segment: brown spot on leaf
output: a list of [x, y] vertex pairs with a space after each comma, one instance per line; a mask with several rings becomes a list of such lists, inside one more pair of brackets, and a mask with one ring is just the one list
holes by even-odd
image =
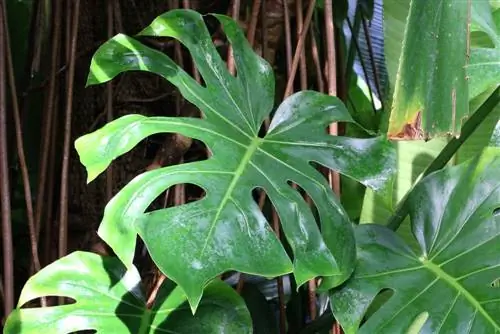
[[419, 140], [424, 139], [424, 133], [421, 126], [422, 118], [422, 111], [418, 111], [415, 118], [411, 123], [404, 124], [403, 129], [399, 133], [393, 134], [389, 133], [389, 138], [395, 140]]

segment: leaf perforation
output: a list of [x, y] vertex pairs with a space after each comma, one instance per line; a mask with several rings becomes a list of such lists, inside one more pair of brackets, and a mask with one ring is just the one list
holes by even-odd
[[394, 318], [398, 315], [406, 308], [410, 305], [418, 298], [422, 295], [429, 289], [437, 282], [439, 281], [439, 277], [438, 276], [435, 280], [430, 283], [416, 295], [403, 306], [399, 308], [397, 312], [389, 319], [386, 321], [381, 325], [381, 329], [388, 325]]
[[[154, 177], [148, 182], [143, 182], [141, 186], [137, 190], [138, 194], [144, 192], [144, 190], [149, 188], [152, 183], [159, 182], [156, 180], [162, 179], [173, 174], [198, 174], [203, 173], [210, 174], [214, 174], [233, 175], [233, 172], [217, 171], [206, 171], [200, 170], [196, 171], [188, 170], [179, 170], [177, 166], [169, 166], [147, 172], [142, 175], [149, 173], [150, 174], [159, 174]], [[129, 200], [125, 205], [123, 210], [124, 214], [128, 214], [130, 207], [135, 203]], [[143, 213], [137, 215], [139, 218]]]

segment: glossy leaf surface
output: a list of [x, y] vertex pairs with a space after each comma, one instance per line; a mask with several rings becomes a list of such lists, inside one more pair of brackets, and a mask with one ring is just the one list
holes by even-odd
[[467, 67], [467, 72], [470, 82], [470, 97], [475, 97], [482, 93], [489, 88], [500, 85], [500, 48], [477, 48], [472, 50], [471, 51], [471, 59], [470, 63]]
[[[135, 334], [158, 333], [252, 333], [252, 325], [249, 313], [242, 298], [230, 287], [221, 281], [214, 281], [206, 287], [205, 296], [194, 317], [191, 312], [184, 293], [169, 280], [159, 288], [155, 304], [150, 309], [146, 308], [145, 298], [140, 286], [141, 282], [137, 270], [133, 267], [127, 271], [121, 262], [117, 258], [100, 256], [92, 253], [74, 252], [48, 266], [29, 279], [22, 291], [17, 309], [10, 315], [4, 329], [5, 334], [70, 333], [83, 330], [95, 330], [99, 333], [131, 333]], [[27, 302], [45, 296], [64, 296], [73, 299], [75, 303], [44, 308], [19, 308]]]
[[356, 231], [359, 260], [353, 277], [332, 295], [332, 309], [347, 333], [355, 333], [369, 305], [381, 291], [393, 290], [393, 296], [361, 326], [361, 333], [403, 333], [419, 322], [423, 333], [494, 333], [500, 331], [500, 290], [491, 285], [500, 275], [500, 190], [500, 148], [488, 148], [479, 156], [463, 164], [445, 169], [430, 175], [414, 188], [409, 198], [410, 217], [414, 236], [420, 246], [418, 251], [413, 251], [397, 234], [382, 226], [369, 224], [359, 226]]
[[500, 120], [497, 122], [491, 137], [489, 144], [491, 146], [500, 147]]
[[459, 135], [464, 118], [468, 116], [468, 93], [465, 69], [467, 64], [467, 24], [468, 2], [460, 0], [444, 0], [440, 1], [411, 1], [398, 70], [388, 132], [389, 138], [414, 139], [421, 139], [450, 134]]
[[480, 46], [471, 49], [471, 56], [469, 65], [467, 67], [467, 74], [469, 78], [469, 97], [473, 99], [489, 89], [497, 87], [500, 83], [500, 19], [500, 12], [493, 12], [493, 8], [488, 1], [472, 1], [472, 28], [477, 30], [476, 32], [484, 32], [489, 38], [492, 47], [485, 47], [484, 41], [476, 41], [476, 35], [471, 34], [471, 44]]
[[471, 31], [480, 30], [485, 32], [489, 37], [492, 43], [496, 48], [500, 47], [500, 37], [498, 34], [497, 26], [496, 26], [492, 11], [492, 7], [488, 1], [471, 1], [471, 18], [472, 20]]
[[[147, 136], [162, 132], [177, 132], [204, 142], [213, 154], [208, 160], [157, 169], [138, 176], [113, 198], [106, 208], [99, 234], [127, 266], [131, 266], [137, 232], [145, 242], [152, 257], [161, 270], [184, 289], [194, 309], [198, 303], [204, 286], [214, 277], [229, 269], [269, 277], [293, 272], [299, 285], [316, 276], [327, 276], [338, 285], [352, 273], [355, 256], [351, 223], [324, 178], [308, 163], [313, 161], [338, 171], [376, 190], [383, 191], [394, 170], [394, 150], [384, 138], [356, 139], [328, 136], [323, 129], [332, 122], [352, 122], [350, 115], [338, 98], [307, 91], [292, 95], [280, 105], [264, 138], [258, 136], [259, 129], [273, 107], [274, 93], [274, 77], [268, 64], [254, 53], [237, 25], [227, 17], [216, 15], [232, 44], [238, 76], [232, 77], [216, 51], [200, 14], [185, 10], [175, 10], [161, 16], [140, 34], [170, 36], [179, 40], [189, 49], [206, 86], [199, 85], [167, 56], [123, 35], [118, 35], [101, 47], [93, 58], [89, 84], [106, 82], [123, 71], [140, 70], [157, 73], [178, 87], [184, 97], [202, 111], [204, 119], [147, 117], [131, 115], [115, 120], [101, 129], [77, 140], [76, 147], [91, 181], [117, 157], [125, 153]], [[196, 184], [205, 190], [206, 196], [201, 200], [184, 205], [144, 214], [150, 203], [168, 187], [184, 183]], [[293, 265], [250, 194], [256, 187], [266, 190], [281, 219], [283, 231], [294, 253]], [[309, 194], [319, 211], [321, 222], [321, 233], [306, 202], [289, 181], [295, 182]]]
[[410, 0], [383, 0], [384, 34], [384, 44], [385, 58], [389, 80], [391, 93], [394, 93], [399, 64], [407, 19], [410, 5]]

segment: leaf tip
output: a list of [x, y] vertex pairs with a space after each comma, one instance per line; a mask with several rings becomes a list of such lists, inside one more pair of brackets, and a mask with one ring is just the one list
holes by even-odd
[[191, 295], [187, 295], [188, 302], [192, 313], [194, 316], [196, 312], [201, 300], [202, 294], [202, 292], [200, 292], [189, 296]]

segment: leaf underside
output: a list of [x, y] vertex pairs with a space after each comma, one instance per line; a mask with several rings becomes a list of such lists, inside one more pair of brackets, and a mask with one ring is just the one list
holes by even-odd
[[332, 293], [332, 310], [348, 334], [356, 332], [368, 307], [380, 292], [388, 289], [393, 291], [392, 297], [368, 318], [360, 329], [360, 333], [403, 333], [416, 323], [421, 323], [421, 333], [494, 333], [500, 331], [500, 289], [494, 287], [494, 283], [500, 276], [500, 148], [488, 148], [479, 156], [463, 164], [434, 173], [415, 187], [409, 198], [409, 208], [413, 234], [421, 248], [417, 254], [396, 234], [383, 226], [369, 224], [359, 226], [356, 231], [359, 261], [354, 274], [342, 287]]
[[[174, 84], [186, 99], [201, 110], [203, 118], [146, 117], [137, 115], [128, 115], [111, 122], [99, 130], [78, 139], [75, 144], [90, 181], [104, 171], [114, 159], [130, 150], [141, 140], [152, 134], [174, 132], [203, 141], [213, 154], [208, 160], [161, 168], [139, 175], [118, 193], [107, 205], [98, 233], [128, 267], [132, 264], [137, 233], [143, 239], [154, 261], [165, 274], [183, 288], [193, 309], [198, 305], [204, 287], [211, 279], [228, 270], [233, 270], [270, 277], [293, 272], [299, 285], [316, 276], [328, 277], [332, 287], [341, 283], [353, 272], [355, 258], [354, 235], [351, 223], [325, 179], [310, 163], [315, 162], [336, 170], [378, 191], [384, 192], [393, 177], [395, 155], [392, 146], [383, 138], [357, 139], [328, 136], [324, 130], [330, 122], [353, 122], [347, 110], [337, 98], [310, 91], [300, 92], [288, 98], [277, 109], [267, 135], [260, 139], [258, 133], [264, 120], [272, 110], [274, 98], [274, 78], [270, 66], [253, 51], [235, 22], [224, 16], [216, 15], [232, 45], [237, 71], [237, 76], [231, 76], [212, 42], [201, 15], [190, 10], [173, 10], [157, 18], [140, 35], [175, 37], [189, 50], [206, 85], [200, 85], [166, 55], [143, 45], [133, 38], [119, 34], [102, 46], [93, 57], [88, 84], [104, 83], [122, 72], [137, 70], [154, 72]], [[195, 184], [205, 190], [206, 196], [202, 199], [185, 205], [144, 213], [151, 202], [170, 186], [185, 183]], [[253, 189], [262, 189], [267, 193], [281, 220], [285, 236], [293, 251], [293, 265], [252, 196]], [[321, 231], [302, 195], [290, 185], [290, 181], [299, 185], [311, 197], [319, 212]]]

